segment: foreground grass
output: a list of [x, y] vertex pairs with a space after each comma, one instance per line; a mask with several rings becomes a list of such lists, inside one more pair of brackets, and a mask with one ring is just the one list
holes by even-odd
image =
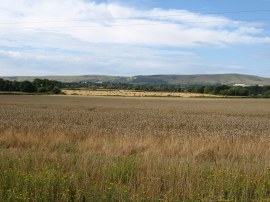
[[2, 95], [0, 101], [0, 201], [135, 201], [270, 201], [270, 124], [270, 106], [268, 100], [259, 99], [186, 99], [98, 97], [46, 96], [14, 96]]
[[270, 167], [269, 163], [270, 153], [269, 145], [270, 139], [266, 138], [246, 138], [194, 137], [174, 136], [168, 137], [140, 136], [87, 136], [79, 138], [72, 135], [52, 134], [42, 135], [13, 132], [1, 132], [0, 139], [0, 201], [227, 201], [242, 201], [265, 200], [270, 199]]

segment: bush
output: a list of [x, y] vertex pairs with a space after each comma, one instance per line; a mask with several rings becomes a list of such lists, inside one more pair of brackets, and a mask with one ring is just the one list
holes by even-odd
[[38, 89], [38, 93], [45, 93], [46, 92], [46, 88], [42, 87], [41, 87], [39, 88]]
[[37, 92], [37, 89], [36, 88], [31, 82], [27, 81], [23, 81], [20, 86], [20, 91], [23, 92], [33, 93]]
[[61, 93], [61, 89], [58, 87], [54, 87], [52, 91], [52, 93], [56, 94], [60, 94]]

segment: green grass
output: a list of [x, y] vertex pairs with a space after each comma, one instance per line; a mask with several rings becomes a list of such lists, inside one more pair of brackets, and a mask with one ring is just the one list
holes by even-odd
[[27, 151], [23, 151], [19, 154], [14, 155], [11, 150], [9, 154], [5, 152], [1, 154], [0, 175], [0, 201], [110, 201], [224, 201], [260, 201], [270, 199], [270, 170], [255, 162], [251, 162], [245, 167], [238, 161], [229, 165], [221, 162], [217, 164], [210, 161], [193, 161], [189, 160], [176, 162], [176, 159], [168, 159], [164, 165], [164, 160], [157, 158], [155, 159], [151, 158], [146, 162], [137, 154], [110, 157], [106, 156], [94, 155], [86, 156], [79, 152], [75, 152], [76, 145], [63, 145], [57, 146], [58, 152], [54, 153]]

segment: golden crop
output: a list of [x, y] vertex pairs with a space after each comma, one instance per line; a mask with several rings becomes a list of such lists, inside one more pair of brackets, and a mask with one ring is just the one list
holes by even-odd
[[42, 96], [0, 96], [0, 201], [159, 201], [239, 201], [266, 200], [270, 198], [270, 102], [266, 99], [217, 99], [142, 98]]

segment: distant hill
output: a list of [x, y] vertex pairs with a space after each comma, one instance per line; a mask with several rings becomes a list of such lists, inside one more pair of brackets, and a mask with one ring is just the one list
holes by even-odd
[[210, 75], [206, 74], [202, 74], [200, 75], [163, 75], [143, 76], [139, 76], [133, 81], [136, 82], [144, 82], [148, 83], [151, 82], [153, 83], [158, 82], [156, 83], [161, 82], [171, 84], [224, 84], [231, 85], [236, 84], [257, 85], [270, 85], [270, 78], [266, 78], [255, 76], [250, 75], [232, 74], [212, 74]]
[[91, 75], [84, 75], [80, 76], [21, 76], [5, 77], [1, 77], [1, 78], [9, 80], [23, 81], [28, 80], [28, 81], [32, 81], [37, 78], [44, 79], [55, 80], [63, 82], [104, 82], [121, 82], [121, 81], [125, 82], [128, 80], [127, 77], [113, 76], [92, 75]]
[[150, 84], [222, 84], [231, 85], [235, 84], [258, 85], [270, 85], [270, 78], [266, 78], [255, 76], [250, 75], [234, 74], [202, 74], [198, 75], [150, 75], [145, 76], [145, 75], [129, 77], [115, 76], [86, 75], [82, 76], [41, 76], [27, 77], [29, 76], [21, 77], [22, 76], [16, 77], [2, 77], [3, 79], [20, 81], [27, 80], [32, 81], [36, 78], [45, 79], [55, 80], [63, 82], [118, 82], [127, 83]]

